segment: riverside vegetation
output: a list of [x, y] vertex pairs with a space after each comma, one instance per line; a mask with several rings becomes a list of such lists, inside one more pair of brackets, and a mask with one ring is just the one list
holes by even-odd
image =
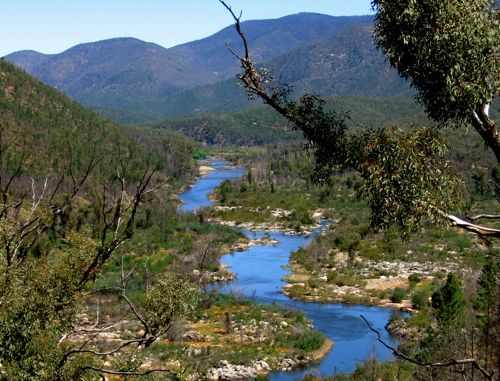
[[[282, 144], [260, 149], [227, 151], [224, 157], [234, 164], [249, 168], [248, 176], [240, 180], [227, 181], [217, 188], [212, 197], [220, 202], [211, 212], [211, 217], [219, 222], [259, 230], [283, 230], [300, 234], [307, 233], [317, 225], [317, 216], [326, 217], [334, 222], [308, 246], [291, 253], [289, 268], [293, 272], [284, 279], [289, 283], [284, 290], [286, 295], [303, 301], [352, 303], [383, 306], [410, 311], [413, 316], [402, 320], [395, 315], [388, 326], [389, 331], [410, 341], [405, 353], [419, 350], [419, 345], [432, 347], [428, 340], [436, 340], [440, 328], [433, 315], [441, 308], [433, 302], [452, 276], [460, 286], [456, 291], [464, 301], [458, 309], [464, 325], [471, 323], [472, 316], [483, 316], [484, 311], [478, 302], [486, 286], [490, 295], [496, 294], [486, 283], [495, 278], [490, 274], [485, 276], [484, 266], [496, 268], [488, 258], [488, 250], [476, 235], [451, 228], [443, 229], [427, 229], [402, 242], [398, 230], [375, 231], [369, 227], [369, 210], [366, 202], [356, 196], [356, 189], [362, 181], [355, 172], [345, 172], [336, 176], [332, 185], [326, 188], [313, 185], [309, 178], [313, 161], [302, 149], [301, 144]], [[488, 173], [495, 179], [499, 170], [493, 157], [484, 152], [481, 144], [469, 135], [460, 136], [455, 130], [449, 136], [455, 143], [457, 149], [451, 158], [462, 171], [462, 177], [466, 185], [469, 200], [465, 207], [469, 215], [500, 212], [495, 196], [489, 189], [486, 182]], [[414, 365], [400, 360], [381, 363], [374, 352], [353, 374], [338, 374], [328, 379], [360, 380], [396, 377], [411, 380], [422, 371]]]
[[[236, 30], [244, 47], [244, 55], [239, 56], [231, 47], [227, 47], [240, 61], [242, 72], [238, 76], [249, 97], [257, 96], [301, 130], [307, 140], [307, 147], [314, 150], [316, 164], [311, 176], [315, 183], [335, 185], [334, 171], [358, 171], [362, 181], [354, 194], [365, 199], [370, 209], [370, 226], [374, 231], [395, 229], [404, 240], [431, 227], [443, 227], [447, 225], [472, 233], [490, 249], [485, 254], [486, 261], [478, 282], [471, 282], [473, 293], [466, 297], [454, 272], [449, 272], [445, 284], [431, 295], [432, 321], [420, 335], [418, 344], [390, 348], [397, 357], [419, 366], [414, 372], [404, 374], [401, 367], [396, 367], [390, 378], [493, 380], [499, 378], [498, 309], [498, 256], [493, 240], [500, 237], [500, 230], [485, 223], [477, 225], [468, 221], [499, 219], [498, 214], [467, 215], [468, 222], [455, 214], [469, 201], [460, 177], [451, 166], [447, 154], [451, 146], [443, 137], [441, 130], [445, 125], [472, 126], [496, 157], [497, 165], [500, 160], [500, 139], [495, 122], [490, 113], [491, 100], [498, 96], [500, 81], [498, 61], [500, 54], [498, 43], [500, 35], [498, 5], [494, 1], [478, 0], [465, 2], [429, 1], [424, 3], [411, 1], [375, 0], [371, 4], [376, 13], [373, 34], [376, 45], [400, 76], [410, 81], [417, 92], [417, 99], [437, 126], [417, 127], [408, 132], [390, 126], [349, 131], [344, 119], [336, 113], [325, 111], [325, 101], [314, 95], [304, 94], [298, 102], [292, 99], [290, 86], [279, 83], [271, 69], [255, 67], [239, 18], [224, 1], [219, 1], [233, 17]], [[374, 361], [353, 376], [362, 379], [380, 380], [380, 369]], [[402, 301], [403, 291], [397, 288], [392, 296], [393, 301]], [[491, 193], [496, 194], [500, 186], [494, 179], [489, 183]], [[480, 176], [475, 175], [475, 180], [480, 189]], [[355, 243], [348, 245], [354, 255]], [[418, 283], [420, 278], [413, 275], [413, 282]]]
[[0, 151], [1, 155], [0, 262], [0, 377], [14, 380], [67, 379], [93, 380], [107, 375], [121, 378], [182, 379], [216, 370], [222, 360], [246, 366], [264, 373], [316, 358], [316, 351], [329, 345], [299, 311], [285, 309], [277, 305], [263, 305], [237, 297], [204, 291], [203, 285], [213, 277], [228, 276], [219, 266], [220, 255], [249, 240], [235, 229], [207, 222], [204, 210], [196, 215], [178, 213], [176, 196], [198, 175], [194, 160], [206, 155], [199, 144], [180, 134], [162, 130], [122, 127], [99, 116], [0, 59]]
[[[123, 128], [97, 116], [1, 60], [1, 126], [0, 163], [1, 206], [0, 360], [2, 377], [13, 379], [94, 379], [108, 375], [131, 379], [138, 377], [183, 379], [197, 374], [219, 379], [231, 363], [243, 362], [238, 351], [257, 357], [251, 367], [266, 372], [270, 366], [286, 368], [299, 361], [308, 361], [313, 350], [327, 349], [323, 336], [312, 331], [300, 312], [262, 305], [214, 293], [200, 293], [200, 285], [219, 271], [218, 258], [224, 251], [246, 240], [231, 228], [207, 223], [207, 216], [239, 225], [266, 216], [255, 228], [280, 229], [307, 234], [319, 213], [338, 222], [308, 248], [293, 254], [295, 269], [288, 292], [303, 299], [378, 302], [389, 296], [393, 305], [404, 301], [419, 313], [406, 320], [393, 319], [391, 329], [411, 339], [397, 350], [400, 356], [432, 363], [444, 358], [473, 357], [475, 362], [457, 362], [446, 368], [418, 368], [407, 362], [393, 361], [381, 365], [374, 354], [351, 375], [333, 375], [333, 379], [476, 379], [483, 376], [494, 379], [499, 357], [497, 263], [488, 259], [497, 253], [483, 250], [478, 242], [490, 242], [485, 238], [447, 230], [425, 229], [412, 237], [415, 226], [406, 209], [402, 215], [366, 212], [385, 191], [396, 189], [367, 175], [378, 157], [367, 148], [376, 145], [385, 159], [389, 148], [415, 155], [413, 148], [423, 144], [425, 153], [419, 165], [431, 162], [432, 173], [447, 186], [430, 189], [431, 199], [447, 212], [456, 202], [443, 200], [436, 195], [457, 197], [457, 192], [445, 193], [458, 179], [445, 167], [450, 160], [462, 171], [466, 187], [464, 208], [472, 214], [495, 211], [487, 179], [490, 174], [498, 185], [498, 164], [481, 149], [485, 143], [460, 136], [452, 153], [446, 153], [447, 144], [433, 128], [414, 129], [410, 134], [394, 128], [345, 134], [348, 128], [336, 115], [323, 113], [324, 103], [316, 97], [304, 96], [299, 104], [289, 100], [287, 87], [272, 100], [297, 113], [295, 121], [309, 139], [309, 153], [302, 152], [303, 147], [280, 144], [257, 150], [236, 152], [233, 160], [249, 159], [247, 180], [223, 184], [216, 196], [223, 203], [222, 208], [201, 211], [196, 215], [178, 215], [172, 196], [197, 175], [191, 159], [204, 154], [193, 140], [159, 129]], [[484, 105], [484, 92], [497, 83], [495, 74], [474, 76], [488, 81], [482, 86], [455, 86], [451, 95], [462, 88], [480, 89], [479, 100], [467, 106]], [[424, 222], [434, 222], [436, 208], [426, 202], [412, 204]], [[338, 161], [328, 161], [339, 147], [349, 154], [341, 159], [343, 172], [326, 179]], [[476, 56], [495, 55], [493, 32], [485, 37], [486, 47]], [[339, 138], [321, 142], [309, 126], [322, 127], [329, 127], [322, 131]], [[445, 101], [444, 118], [463, 118], [470, 106], [454, 114]], [[398, 285], [381, 283], [403, 270], [407, 276]], [[494, 127], [485, 110], [476, 110], [479, 123]], [[441, 116], [434, 108], [424, 91], [422, 98], [432, 117]], [[400, 170], [385, 178], [379, 171], [380, 178], [392, 185]], [[326, 188], [318, 188], [311, 180], [330, 180]], [[461, 73], [458, 64], [456, 82], [463, 81], [470, 68]], [[367, 215], [372, 225], [386, 227], [385, 234], [368, 227]], [[471, 1], [468, 10], [481, 8], [481, 2]], [[481, 12], [468, 21], [480, 20], [490, 13]], [[366, 202], [356, 198], [361, 192], [372, 197]], [[325, 152], [323, 143], [341, 145]], [[394, 205], [389, 194], [384, 205]], [[414, 174], [414, 165], [402, 169]], [[401, 74], [413, 79], [412, 71]], [[403, 62], [425, 62], [412, 59]]]
[[[198, 215], [178, 213], [175, 197], [196, 175], [193, 158], [202, 159], [207, 154], [198, 144], [179, 134], [159, 129], [120, 127], [99, 117], [2, 61], [2, 135], [5, 142], [23, 138], [22, 144], [4, 145], [3, 174], [15, 173], [15, 191], [6, 197], [20, 197], [18, 219], [33, 210], [40, 215], [49, 207], [61, 214], [49, 213], [36, 221], [41, 230], [31, 232], [20, 242], [26, 249], [15, 273], [17, 285], [2, 288], [3, 306], [16, 304], [16, 309], [2, 309], [2, 318], [15, 346], [2, 352], [2, 371], [26, 379], [62, 377], [77, 373], [91, 379], [100, 372], [141, 374], [154, 369], [164, 370], [152, 377], [186, 377], [194, 372], [202, 374], [225, 366], [225, 361], [266, 372], [273, 368], [287, 368], [292, 364], [313, 359], [328, 346], [320, 334], [315, 333], [300, 312], [255, 303], [214, 293], [206, 293], [168, 316], [165, 339], [151, 343], [152, 333], [147, 331], [134, 310], [147, 322], [152, 316], [142, 316], [154, 307], [154, 292], [176, 292], [161, 288], [169, 278], [186, 287], [206, 274], [219, 273], [218, 258], [232, 247], [247, 244], [247, 239], [232, 228], [207, 222], [210, 217], [235, 223], [257, 222], [256, 228], [271, 228], [306, 233], [316, 224], [315, 213], [337, 221], [338, 225], [317, 239], [306, 251], [293, 254], [297, 263], [294, 276], [308, 278], [295, 297], [332, 297], [319, 292], [326, 285], [339, 286], [344, 281], [362, 289], [364, 278], [360, 269], [364, 261], [350, 261], [349, 246], [356, 257], [374, 260], [400, 258], [404, 263], [410, 249], [430, 261], [461, 258], [468, 266], [466, 252], [475, 253], [475, 240], [462, 234], [430, 231], [421, 236], [423, 244], [401, 243], [392, 232], [384, 235], [369, 233], [366, 206], [352, 194], [360, 180], [355, 173], [343, 173], [332, 187], [321, 189], [309, 181], [314, 159], [302, 150], [302, 143], [280, 144], [249, 150], [236, 150], [226, 155], [216, 149], [211, 152], [251, 169], [244, 180], [223, 184], [216, 195], [226, 208], [199, 211]], [[133, 227], [110, 257], [98, 264], [98, 270], [61, 303], [72, 308], [63, 315], [51, 308], [53, 298], [65, 290], [67, 282], [80, 281], [71, 271], [57, 284], [48, 282], [60, 267], [71, 269], [75, 264], [60, 262], [70, 253], [93, 253], [96, 241], [108, 249], [114, 232], [122, 233], [127, 226], [119, 223], [118, 217]], [[478, 143], [466, 136], [457, 139], [458, 150], [454, 159], [461, 168], [474, 168], [472, 176], [464, 176], [470, 186], [470, 208], [485, 208], [491, 200], [485, 181], [487, 173], [494, 165]], [[126, 182], [137, 182], [151, 155], [161, 160], [156, 172], [158, 189], [141, 197], [136, 209], [120, 210], [119, 194], [134, 195], [132, 186], [120, 191], [122, 170], [136, 169], [127, 174]], [[63, 188], [54, 193], [54, 201], [43, 197], [38, 204], [29, 203], [26, 195], [43, 189], [43, 179], [62, 179]], [[72, 162], [86, 168], [97, 152], [99, 165], [71, 198], [77, 171]], [[15, 237], [5, 226], [22, 226], [22, 218], [13, 223], [10, 217], [3, 226], [5, 237]], [[437, 289], [437, 284], [415, 282], [414, 290], [428, 288], [427, 295]], [[368, 294], [372, 304], [383, 298], [382, 291]], [[33, 333], [26, 331], [24, 323], [36, 322], [39, 328]], [[365, 296], [351, 293], [352, 302], [368, 302]], [[27, 319], [12, 323], [12, 313], [22, 313]], [[80, 360], [58, 366], [68, 354]], [[389, 276], [398, 269], [378, 269], [380, 276]], [[86, 151], [65, 152], [65, 143], [75, 149], [88, 147]], [[232, 314], [232, 331], [228, 329], [225, 312]], [[115, 157], [128, 158], [130, 164], [116, 164]], [[52, 326], [62, 315], [66, 318], [63, 326]], [[367, 245], [363, 240], [349, 241], [366, 232]], [[344, 257], [336, 256], [347, 251], [346, 266], [341, 267]], [[439, 249], [444, 239], [456, 241]], [[70, 155], [54, 159], [53, 152]], [[29, 282], [42, 274], [41, 283]], [[190, 274], [191, 280], [173, 274]], [[38, 304], [25, 304], [29, 300], [38, 300]], [[37, 315], [43, 310], [50, 312], [43, 316]], [[44, 351], [37, 340], [42, 337]], [[114, 352], [124, 344], [125, 350]], [[312, 260], [304, 259], [310, 252]], [[444, 275], [434, 277], [444, 281]], [[135, 343], [143, 343], [140, 350]]]

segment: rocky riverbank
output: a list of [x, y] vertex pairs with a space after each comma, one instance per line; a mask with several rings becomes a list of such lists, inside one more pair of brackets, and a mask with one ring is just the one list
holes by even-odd
[[292, 371], [295, 367], [323, 359], [329, 352], [332, 348], [334, 344], [331, 340], [327, 339], [321, 347], [312, 353], [312, 357], [308, 356], [300, 359], [296, 358], [284, 358], [272, 368], [265, 360], [255, 360], [251, 366], [237, 365], [232, 364], [225, 360], [220, 361], [219, 367], [214, 367], [208, 370], [206, 376], [207, 380], [223, 380], [246, 379], [254, 378], [262, 374], [267, 374], [274, 370], [288, 371]]
[[438, 263], [428, 261], [424, 262], [412, 262], [399, 260], [389, 261], [374, 261], [356, 257], [354, 265], [350, 260], [347, 253], [333, 250], [332, 256], [335, 262], [335, 267], [324, 267], [317, 271], [309, 271], [303, 266], [292, 261], [289, 268], [293, 272], [283, 279], [287, 284], [282, 288], [282, 292], [289, 297], [301, 301], [335, 303], [352, 303], [385, 307], [408, 312], [415, 312], [409, 293], [401, 302], [391, 301], [391, 297], [395, 289], [399, 288], [408, 292], [411, 286], [410, 279], [413, 275], [419, 279], [418, 284], [439, 281], [439, 276], [443, 276], [452, 271], [458, 271], [457, 263], [450, 261]]
[[228, 216], [228, 212], [236, 211], [248, 213], [252, 214], [265, 213], [270, 216], [269, 221], [240, 221], [230, 220], [223, 218], [212, 218], [211, 221], [218, 224], [223, 225], [247, 229], [249, 231], [256, 232], [265, 231], [266, 233], [277, 232], [282, 232], [287, 235], [298, 235], [307, 236], [311, 235], [313, 230], [321, 227], [321, 219], [325, 211], [321, 209], [316, 210], [312, 215], [311, 223], [304, 225], [290, 227], [290, 222], [286, 219], [294, 212], [286, 209], [268, 207], [263, 210], [256, 208], [245, 208], [241, 206], [219, 206], [212, 207], [217, 212], [224, 212], [223, 216]]

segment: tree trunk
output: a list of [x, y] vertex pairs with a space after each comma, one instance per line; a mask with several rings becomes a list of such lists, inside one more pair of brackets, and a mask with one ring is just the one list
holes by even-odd
[[480, 135], [484, 141], [492, 150], [496, 157], [498, 162], [500, 163], [500, 132], [496, 126], [494, 121], [490, 119], [489, 114], [488, 116], [489, 104], [483, 108], [477, 110], [474, 117], [471, 118], [470, 122], [476, 130]]

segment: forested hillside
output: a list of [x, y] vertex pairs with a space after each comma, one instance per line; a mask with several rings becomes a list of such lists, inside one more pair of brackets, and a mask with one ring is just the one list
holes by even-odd
[[[161, 46], [132, 38], [117, 38], [74, 46], [59, 54], [47, 55], [32, 51], [22, 51], [9, 54], [6, 59], [23, 68], [44, 82], [65, 92], [71, 97], [88, 106], [101, 107], [117, 107], [129, 102], [161, 97], [201, 85], [226, 79], [238, 73], [238, 63], [224, 47], [225, 42], [231, 43], [236, 40], [231, 25], [212, 36], [167, 49]], [[258, 20], [244, 22], [249, 31], [249, 37], [260, 60], [265, 60], [297, 47], [302, 46], [327, 36], [352, 24], [363, 22], [371, 22], [371, 16], [345, 17], [334, 17], [316, 14], [301, 14], [284, 17], [276, 20]]]
[[85, 105], [114, 107], [128, 102], [164, 96], [184, 90], [197, 85], [217, 81], [217, 76], [202, 67], [195, 65], [188, 59], [158, 45], [131, 38], [117, 38], [91, 43], [80, 44], [56, 55], [43, 55], [37, 52], [23, 51], [8, 55], [6, 59], [25, 69], [34, 76]]
[[194, 175], [191, 160], [195, 145], [185, 137], [153, 130], [154, 137], [132, 129], [124, 130], [114, 123], [85, 108], [4, 60], [0, 60], [0, 239], [2, 243], [0, 247], [0, 359], [3, 374], [21, 380], [55, 379], [82, 372], [84, 365], [91, 366], [93, 360], [79, 355], [72, 342], [66, 338], [75, 325], [76, 313], [82, 310], [86, 288], [98, 278], [103, 268], [118, 249], [140, 229], [140, 220], [151, 222], [151, 216], [145, 218], [143, 205], [168, 201], [167, 193], [171, 185], [186, 183], [186, 176]]
[[[248, 146], [272, 144], [278, 141], [296, 140], [302, 138], [301, 134], [293, 130], [291, 123], [283, 118], [271, 108], [265, 107], [256, 107], [247, 109], [207, 114], [184, 116], [137, 124], [137, 126], [145, 126], [157, 129], [163, 129], [180, 132], [199, 142], [211, 145], [226, 146]], [[362, 126], [380, 127], [388, 124], [397, 125], [406, 125], [410, 123], [418, 123], [425, 124], [430, 123], [422, 108], [411, 98], [372, 98], [357, 96], [339, 96], [326, 99], [326, 109], [335, 111], [339, 115], [346, 115], [346, 123], [351, 128]]]

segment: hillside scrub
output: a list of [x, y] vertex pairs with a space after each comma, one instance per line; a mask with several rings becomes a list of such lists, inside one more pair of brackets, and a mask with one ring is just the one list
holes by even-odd
[[[1, 157], [0, 258], [0, 343], [0, 363], [5, 377], [24, 380], [90, 378], [98, 374], [145, 374], [133, 357], [142, 358], [137, 344], [148, 347], [169, 331], [174, 323], [197, 306], [199, 296], [197, 279], [190, 280], [191, 269], [183, 271], [181, 264], [200, 237], [215, 234], [221, 246], [221, 253], [241, 238], [237, 231], [201, 222], [199, 216], [180, 216], [169, 197], [195, 177], [196, 169], [191, 162], [196, 147], [192, 141], [175, 133], [120, 127], [85, 108], [4, 61], [0, 59], [0, 153]], [[133, 328], [118, 346], [107, 332], [116, 322], [124, 320]], [[86, 311], [91, 312], [82, 326], [79, 316]], [[175, 303], [162, 303], [168, 295], [175, 295]], [[83, 337], [82, 341], [72, 340], [78, 336]]]

